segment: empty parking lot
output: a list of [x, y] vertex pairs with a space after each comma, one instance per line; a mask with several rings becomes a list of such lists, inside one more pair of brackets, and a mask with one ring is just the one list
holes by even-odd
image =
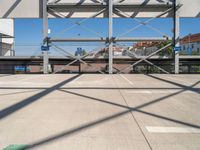
[[23, 145], [25, 149], [50, 150], [61, 149], [78, 150], [162, 150], [200, 150], [200, 76], [198, 75], [143, 75], [125, 74], [121, 75], [73, 74], [55, 74], [53, 75], [0, 75], [0, 148], [2, 149], [12, 145]]

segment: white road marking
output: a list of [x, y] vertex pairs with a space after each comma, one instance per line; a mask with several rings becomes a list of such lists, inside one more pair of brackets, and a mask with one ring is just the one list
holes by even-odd
[[[155, 89], [157, 90], [126, 90], [125, 93], [130, 94], [139, 93], [150, 94], [154, 93], [155, 94], [172, 94], [173, 93], [181, 91], [176, 89], [174, 90], [159, 90]], [[194, 91], [184, 91], [181, 93], [186, 94], [197, 93]]]
[[150, 126], [146, 126], [147, 131], [151, 133], [200, 133], [200, 129], [193, 128], [191, 127], [158, 127]]
[[121, 74], [120, 75], [121, 77], [126, 80], [129, 84], [133, 85], [133, 82], [132, 82], [124, 76]]
[[152, 92], [148, 90], [137, 90], [131, 91], [133, 90], [128, 90], [126, 91], [125, 92], [125, 93], [130, 94], [136, 94], [134, 93], [138, 94], [136, 93], [147, 94], [152, 94]]
[[81, 75], [72, 81], [71, 83], [73, 83], [77, 81], [85, 75], [83, 74]]

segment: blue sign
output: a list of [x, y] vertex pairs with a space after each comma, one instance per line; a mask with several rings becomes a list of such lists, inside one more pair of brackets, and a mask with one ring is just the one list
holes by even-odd
[[49, 46], [41, 46], [41, 50], [44, 51], [49, 51]]
[[79, 47], [78, 49], [77, 47], [77, 53], [80, 54], [81, 54], [83, 50], [81, 50], [83, 49]]
[[30, 68], [29, 68], [25, 66], [15, 66], [15, 71], [30, 71]]
[[174, 51], [181, 51], [181, 46], [176, 46], [175, 48], [174, 46]]

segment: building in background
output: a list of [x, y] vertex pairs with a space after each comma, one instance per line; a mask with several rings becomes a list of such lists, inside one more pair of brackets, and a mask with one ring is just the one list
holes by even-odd
[[15, 55], [14, 50], [14, 20], [12, 19], [0, 19], [0, 56], [13, 56]]
[[190, 34], [181, 39], [181, 46], [182, 50], [181, 53], [183, 54], [196, 55], [200, 55], [200, 33], [196, 34]]
[[[13, 56], [15, 55], [14, 50], [14, 20], [12, 19], [0, 19], [0, 57], [5, 56]], [[13, 65], [5, 64], [1, 64], [0, 67], [0, 74], [11, 74], [15, 73], [15, 66]]]
[[139, 56], [146, 56], [154, 52], [158, 49], [158, 45], [162, 44], [162, 42], [148, 41], [144, 41], [146, 42], [139, 42], [135, 43], [132, 49], [133, 52]]
[[[126, 48], [122, 46], [115, 46], [114, 44], [113, 49], [113, 56], [123, 56], [124, 52]], [[109, 49], [107, 46], [106, 48], [102, 48], [99, 52], [94, 54], [95, 56], [95, 58], [104, 57], [104, 58], [108, 58], [108, 53]]]

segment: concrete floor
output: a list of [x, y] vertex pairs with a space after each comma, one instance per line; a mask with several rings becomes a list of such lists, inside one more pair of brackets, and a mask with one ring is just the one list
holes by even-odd
[[27, 149], [46, 150], [62, 150], [66, 149], [73, 150], [200, 150], [200, 75], [103, 75], [96, 75], [88, 74], [78, 75], [74, 74], [68, 75], [63, 74], [59, 75], [0, 75], [0, 150], [12, 144], [27, 145]]

